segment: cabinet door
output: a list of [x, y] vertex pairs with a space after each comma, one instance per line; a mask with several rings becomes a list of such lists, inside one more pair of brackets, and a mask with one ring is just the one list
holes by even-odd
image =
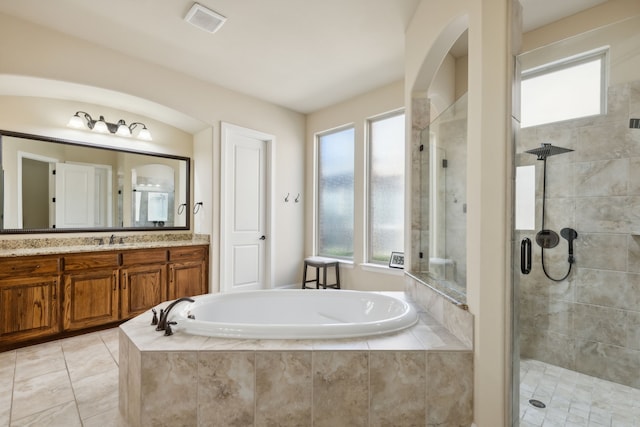
[[15, 342], [54, 334], [60, 331], [59, 316], [59, 276], [35, 277], [0, 280], [0, 343]]
[[152, 264], [150, 265], [134, 266], [123, 269], [121, 273], [121, 290], [122, 318], [126, 318], [134, 316], [143, 312], [159, 304], [167, 299], [166, 272], [166, 264]]
[[64, 329], [72, 330], [114, 322], [119, 319], [119, 303], [118, 272], [117, 268], [104, 270], [80, 271], [64, 275]]
[[204, 261], [195, 261], [193, 262], [173, 263], [169, 264], [169, 299], [174, 299], [182, 297], [187, 297], [202, 294], [206, 292], [206, 265]]

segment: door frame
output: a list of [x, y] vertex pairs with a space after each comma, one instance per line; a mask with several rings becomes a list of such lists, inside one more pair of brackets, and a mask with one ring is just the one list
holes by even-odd
[[226, 275], [226, 264], [230, 258], [226, 255], [227, 235], [227, 227], [229, 226], [227, 200], [228, 193], [232, 190], [229, 184], [229, 166], [226, 162], [226, 155], [229, 148], [229, 139], [231, 135], [239, 135], [252, 138], [259, 139], [265, 142], [266, 163], [265, 184], [265, 221], [266, 227], [265, 234], [267, 238], [265, 244], [265, 256], [264, 289], [273, 289], [273, 251], [275, 246], [274, 225], [274, 213], [273, 192], [275, 156], [275, 136], [259, 131], [221, 121], [220, 185], [221, 189], [220, 202], [220, 233], [219, 286], [220, 292], [226, 292], [230, 290]]

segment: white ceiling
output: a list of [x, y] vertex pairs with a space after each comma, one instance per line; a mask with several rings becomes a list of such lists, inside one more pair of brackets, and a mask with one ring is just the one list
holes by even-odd
[[[303, 113], [309, 113], [403, 78], [404, 33], [420, 0], [200, 0], [199, 3], [227, 17], [227, 21], [217, 33], [210, 34], [184, 22], [183, 17], [193, 4], [191, 0], [0, 0], [0, 11], [184, 73]], [[606, 1], [602, 0], [523, 0], [525, 31], [530, 30]]]

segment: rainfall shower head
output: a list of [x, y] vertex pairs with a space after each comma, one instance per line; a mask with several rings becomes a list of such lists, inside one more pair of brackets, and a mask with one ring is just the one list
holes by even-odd
[[547, 157], [559, 154], [570, 152], [575, 150], [554, 146], [549, 143], [542, 143], [541, 147], [525, 151], [528, 153], [536, 155], [538, 160], [546, 160]]

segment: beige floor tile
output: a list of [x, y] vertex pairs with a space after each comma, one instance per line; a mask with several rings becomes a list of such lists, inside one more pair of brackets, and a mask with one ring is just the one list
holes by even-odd
[[5, 403], [7, 402], [0, 403], [0, 425], [4, 426], [8, 426], [9, 424], [10, 419], [11, 407], [10, 403], [11, 399], [9, 398], [10, 399], [5, 399], [3, 400], [8, 400], [8, 404]]
[[118, 370], [114, 363], [110, 370], [72, 382], [79, 412], [82, 420], [84, 420], [118, 407]]
[[15, 381], [13, 393], [12, 411], [11, 420], [18, 420], [27, 416], [32, 415], [57, 406], [71, 402], [75, 400], [69, 379], [69, 376], [66, 370], [62, 370], [21, 381]]
[[11, 351], [3, 352], [0, 353], [0, 378], [2, 378], [2, 375], [13, 375], [13, 370], [15, 369], [16, 349]]
[[49, 373], [67, 369], [62, 351], [62, 346], [58, 345], [43, 346], [34, 351], [18, 351], [16, 356], [15, 381], [22, 381]]
[[117, 364], [118, 363], [119, 347], [119, 339], [118, 328], [114, 328], [107, 331], [103, 332], [100, 336], [106, 346]]
[[83, 419], [83, 427], [128, 427], [126, 422], [119, 412], [119, 410], [117, 407], [111, 409], [106, 412], [97, 415], [87, 419]]
[[11, 427], [34, 426], [32, 427], [47, 426], [81, 427], [82, 426], [75, 403], [76, 402], [71, 401], [45, 410], [41, 412], [24, 417], [20, 419], [12, 420]]

